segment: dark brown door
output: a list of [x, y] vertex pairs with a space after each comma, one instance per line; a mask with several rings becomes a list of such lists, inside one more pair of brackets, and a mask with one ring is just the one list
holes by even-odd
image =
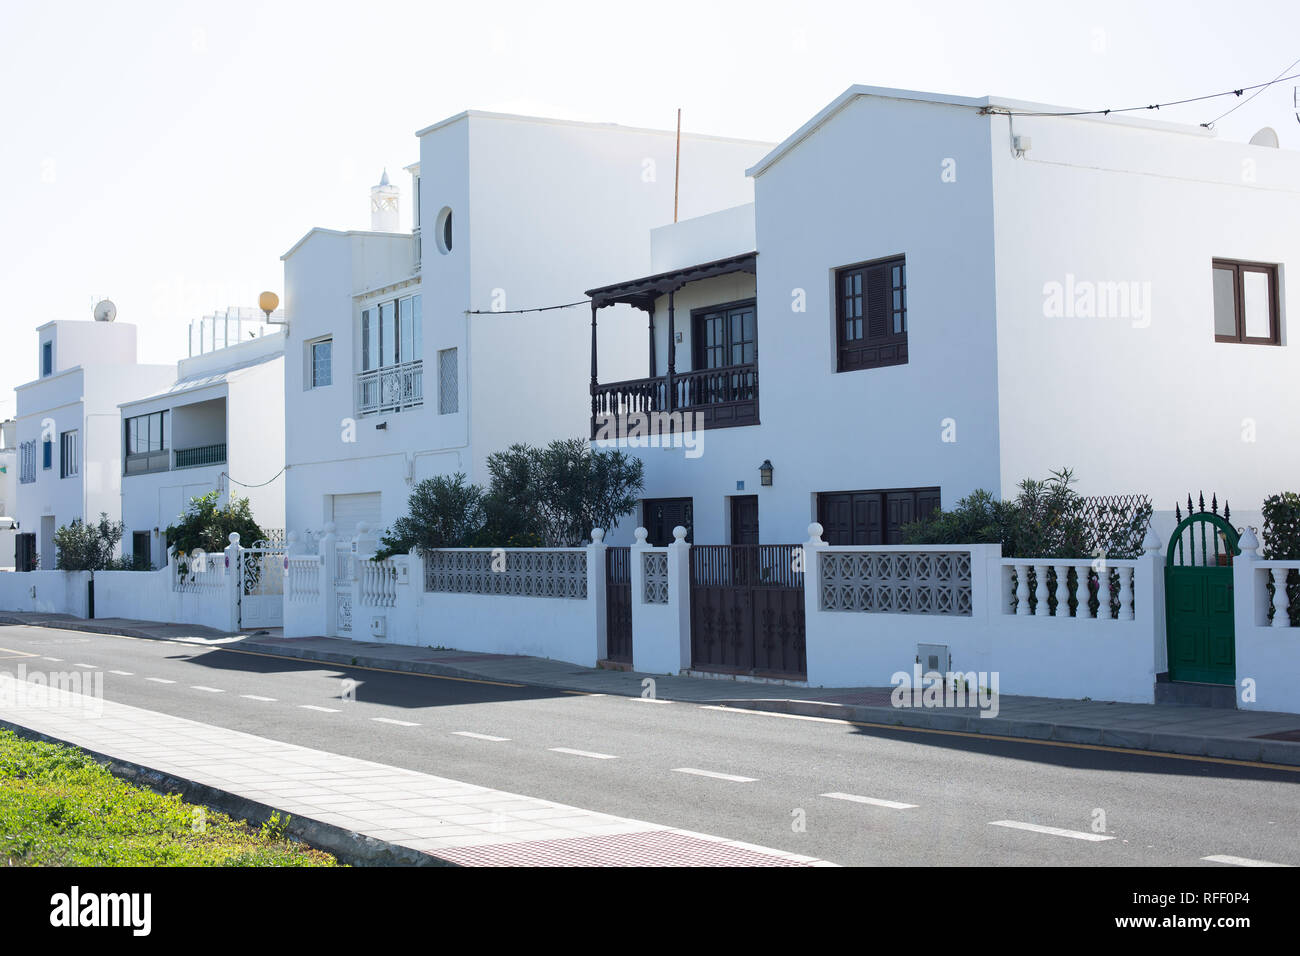
[[748, 496], [735, 496], [731, 498], [731, 545], [759, 545], [758, 499], [756, 495]]
[[664, 547], [673, 542], [672, 528], [682, 525], [687, 531], [686, 539], [687, 543], [693, 543], [693, 507], [691, 498], [674, 498], [672, 499], [648, 499], [643, 502], [643, 527], [647, 528], [648, 536], [647, 541], [651, 546]]
[[899, 544], [902, 540], [902, 526], [921, 519], [940, 506], [939, 488], [901, 489], [823, 493], [818, 495], [818, 520], [824, 528], [823, 538], [828, 544], [854, 546]]

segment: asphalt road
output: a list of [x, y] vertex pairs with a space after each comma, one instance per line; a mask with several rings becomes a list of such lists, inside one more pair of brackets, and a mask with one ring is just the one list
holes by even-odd
[[1300, 866], [1300, 772], [1100, 749], [989, 740], [949, 733], [870, 728], [838, 722], [713, 708], [695, 704], [556, 692], [531, 687], [324, 665], [233, 650], [34, 627], [0, 626], [0, 670], [103, 671], [106, 699], [249, 733], [594, 810], [788, 850], [848, 865], [1217, 865], [1206, 856]]

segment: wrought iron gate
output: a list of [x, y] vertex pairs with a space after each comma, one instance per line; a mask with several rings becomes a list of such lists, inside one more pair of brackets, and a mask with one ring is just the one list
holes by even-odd
[[1170, 679], [1176, 681], [1227, 684], [1235, 683], [1235, 637], [1232, 558], [1240, 553], [1237, 532], [1228, 520], [1227, 505], [1223, 516], [1217, 515], [1217, 499], [1210, 513], [1205, 511], [1202, 495], [1199, 512], [1193, 513], [1189, 495], [1187, 517], [1180, 520], [1167, 548], [1165, 583], [1168, 665]]
[[806, 679], [803, 549], [801, 545], [709, 545], [690, 548], [692, 668], [699, 670], [793, 679]]
[[239, 620], [241, 629], [275, 627], [283, 627], [285, 547], [260, 539], [253, 547], [240, 550], [240, 597]]
[[632, 649], [631, 551], [629, 547], [607, 547], [606, 554], [606, 583], [607, 659], [616, 662], [632, 664]]
[[352, 635], [354, 563], [351, 542], [341, 542], [336, 544], [335, 563], [335, 575], [334, 598], [336, 631], [341, 635]]

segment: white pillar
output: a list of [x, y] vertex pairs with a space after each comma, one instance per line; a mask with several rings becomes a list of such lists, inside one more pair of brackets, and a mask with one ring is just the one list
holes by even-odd
[[1097, 594], [1098, 600], [1097, 621], [1111, 621], [1111, 600], [1112, 590], [1110, 578], [1110, 567], [1102, 557], [1098, 571], [1098, 590]]
[[321, 602], [323, 617], [323, 636], [338, 637], [336, 581], [338, 541], [335, 524], [331, 522], [324, 526], [325, 533], [320, 542], [320, 554], [322, 561]]
[[679, 670], [690, 668], [693, 662], [691, 643], [691, 607], [690, 546], [686, 541], [686, 529], [680, 525], [673, 529], [674, 540], [668, 547], [668, 568], [670, 605], [676, 608], [676, 629], [678, 636], [678, 652]]
[[591, 649], [594, 656], [589, 666], [594, 666], [597, 661], [606, 660], [608, 652], [608, 639], [606, 605], [606, 554], [607, 546], [604, 541], [605, 531], [594, 527], [591, 532], [591, 543], [587, 547], [587, 584], [588, 620], [592, 635]]
[[1289, 569], [1283, 568], [1273, 568], [1272, 575], [1275, 587], [1273, 599], [1274, 615], [1271, 623], [1273, 627], [1278, 628], [1290, 627], [1289, 610], [1290, 601], [1287, 591], [1286, 581], [1289, 573]]
[[1135, 614], [1132, 605], [1134, 593], [1132, 584], [1134, 569], [1122, 564], [1118, 569], [1120, 585], [1119, 590], [1119, 600], [1120, 604], [1119, 615], [1119, 620], [1134, 620]]
[[1089, 601], [1090, 597], [1089, 580], [1089, 574], [1091, 570], [1091, 563], [1076, 564], [1076, 599], [1077, 603], [1076, 612], [1076, 617], [1085, 619], [1090, 617]]
[[225, 575], [224, 583], [228, 624], [225, 630], [233, 632], [239, 630], [239, 600], [242, 587], [242, 572], [240, 536], [237, 532], [231, 532], [228, 538], [229, 544], [224, 553]]
[[1035, 590], [1036, 607], [1035, 612], [1037, 616], [1050, 616], [1048, 585], [1048, 565], [1041, 564], [1035, 566], [1036, 583]]
[[1017, 603], [1016, 612], [1017, 616], [1025, 616], [1031, 613], [1029, 597], [1028, 574], [1029, 565], [1017, 563], [1015, 569], [1017, 579], [1015, 592]]

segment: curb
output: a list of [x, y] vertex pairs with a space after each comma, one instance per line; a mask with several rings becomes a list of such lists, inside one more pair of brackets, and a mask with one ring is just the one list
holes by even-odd
[[773, 699], [761, 700], [733, 699], [715, 702], [723, 706], [802, 716], [820, 717], [889, 726], [962, 732], [977, 736], [1001, 736], [1035, 742], [1056, 742], [1146, 751], [1151, 753], [1214, 758], [1246, 762], [1262, 762], [1300, 768], [1300, 743], [1250, 738], [1213, 737], [1118, 729], [965, 715], [793, 699]]
[[309, 817], [293, 814], [222, 789], [117, 758], [0, 718], [0, 728], [11, 730], [22, 738], [74, 747], [88, 754], [107, 767], [114, 776], [161, 793], [178, 794], [188, 802], [203, 805], [258, 827], [277, 812], [289, 818], [284, 830], [309, 846], [329, 852], [344, 863], [355, 866], [460, 866], [430, 853], [391, 843]]

